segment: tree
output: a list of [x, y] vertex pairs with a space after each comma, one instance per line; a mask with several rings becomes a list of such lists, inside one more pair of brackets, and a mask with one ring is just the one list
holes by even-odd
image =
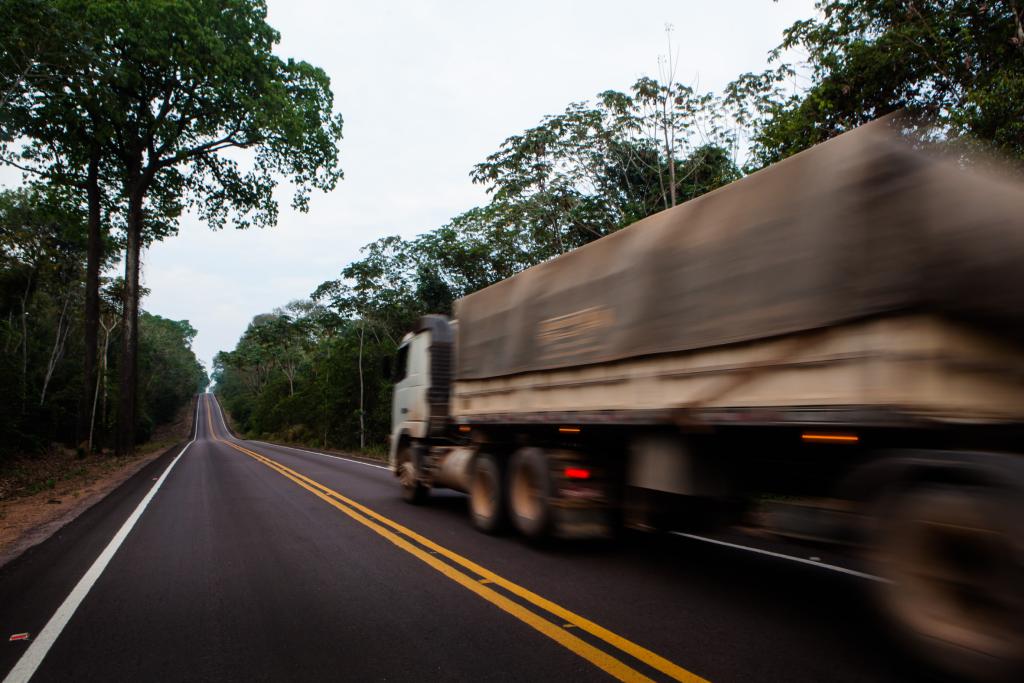
[[74, 48], [69, 46], [66, 35], [54, 34], [61, 17], [51, 3], [43, 0], [0, 0], [0, 110], [6, 114], [0, 121], [0, 131], [10, 124], [8, 106], [34, 84], [53, 77], [49, 67], [67, 56]]
[[[268, 353], [274, 364], [287, 378], [289, 386], [289, 397], [295, 394], [295, 379], [311, 342], [310, 337], [311, 330], [307, 320], [303, 316], [303, 302], [293, 302], [284, 308], [276, 310], [270, 315], [258, 316], [251, 329], [255, 340]], [[260, 321], [257, 327], [256, 320]]]
[[[374, 360], [392, 355], [402, 337], [423, 313], [451, 312], [455, 300], [673, 204], [702, 194], [739, 176], [725, 132], [727, 122], [713, 112], [718, 99], [678, 87], [667, 89], [646, 78], [630, 94], [605, 92], [596, 103], [576, 103], [521, 134], [509, 137], [498, 151], [473, 169], [472, 180], [487, 185], [492, 201], [456, 216], [447, 224], [409, 240], [394, 235], [364, 246], [361, 257], [343, 268], [339, 278], [323, 283], [311, 296], [321, 310], [332, 313], [328, 322], [312, 325], [304, 364], [297, 370], [310, 373], [299, 383], [288, 374], [287, 400], [273, 400], [283, 392], [262, 369], [261, 356], [272, 347], [283, 348], [279, 341], [260, 346], [255, 340], [276, 339], [307, 312], [256, 317], [233, 351], [218, 356], [218, 388], [230, 410], [238, 410], [245, 428], [259, 434], [303, 432], [302, 423], [312, 411], [294, 412], [314, 387], [322, 421], [317, 437], [324, 446], [335, 433], [335, 443], [348, 444], [349, 415], [360, 449], [382, 437], [388, 427], [390, 380], [377, 370]], [[666, 109], [672, 131], [667, 149], [657, 136], [662, 136]]]
[[[334, 114], [329, 80], [323, 71], [304, 62], [285, 61], [272, 53], [279, 36], [266, 22], [266, 4], [259, 0], [179, 0], [141, 3], [124, 0], [96, 0], [88, 3], [54, 0], [59, 11], [77, 17], [83, 29], [80, 36], [90, 57], [89, 66], [62, 87], [71, 94], [66, 98], [40, 98], [37, 114], [44, 117], [51, 106], [58, 121], [69, 106], [87, 110], [90, 126], [83, 132], [94, 136], [125, 204], [125, 296], [119, 400], [118, 449], [122, 452], [133, 450], [137, 379], [140, 252], [145, 240], [161, 238], [155, 217], [173, 217], [185, 206], [193, 209], [214, 228], [231, 221], [238, 227], [274, 224], [278, 207], [273, 192], [279, 178], [287, 177], [294, 188], [293, 207], [306, 210], [311, 189], [331, 190], [342, 175], [337, 163], [337, 144], [341, 134], [341, 117]], [[249, 150], [243, 158], [223, 154], [228, 149]]]
[[740, 177], [734, 162], [735, 140], [732, 124], [718, 98], [671, 81], [666, 85], [652, 78], [640, 78], [628, 94], [611, 90], [600, 94], [596, 103], [573, 103], [561, 114], [545, 117], [539, 125], [506, 139], [498, 151], [473, 168], [472, 181], [486, 185], [492, 199], [487, 220], [504, 222], [511, 230], [524, 235], [533, 264], [597, 239], [660, 210], [671, 207]]
[[382, 440], [388, 425], [390, 380], [375, 370], [374, 359], [389, 355], [419, 314], [450, 311], [455, 300], [536, 264], [733, 181], [743, 174], [901, 106], [937, 118], [940, 139], [964, 143], [972, 135], [1021, 158], [1024, 95], [1020, 55], [1024, 42], [1019, 1], [969, 3], [962, 0], [830, 0], [817, 3], [821, 17], [797, 23], [787, 31], [782, 48], [802, 47], [810, 54], [810, 86], [793, 91], [797, 69], [781, 63], [761, 74], [742, 74], [720, 96], [676, 83], [671, 43], [658, 78], [641, 78], [627, 91], [606, 90], [590, 102], [578, 102], [509, 138], [471, 172], [472, 181], [486, 186], [490, 200], [413, 239], [390, 236], [366, 245], [361, 256], [313, 293], [322, 321], [312, 327], [309, 350], [293, 388], [269, 374], [258, 386], [244, 381], [261, 367], [248, 330], [232, 353], [220, 355], [217, 390], [253, 433], [283, 433], [301, 438], [309, 415], [318, 415], [317, 442], [349, 446]]
[[358, 336], [357, 364], [358, 388], [358, 408], [360, 447], [364, 447], [366, 428], [364, 351], [367, 330], [379, 340], [383, 338], [394, 347], [403, 333], [422, 311], [417, 300], [417, 264], [414, 246], [397, 236], [380, 239], [363, 248], [364, 258], [348, 265], [342, 272], [342, 279], [323, 283], [312, 295], [315, 301], [327, 303], [344, 320], [352, 321]]
[[[107, 110], [112, 103], [104, 89], [104, 75], [109, 69], [105, 54], [95, 46], [112, 27], [93, 22], [87, 3], [55, 0], [0, 3], [0, 43], [4, 48], [0, 63], [0, 81], [5, 96], [0, 100], [0, 161], [24, 171], [30, 178], [79, 193], [87, 207], [88, 229], [85, 292], [83, 381], [76, 441], [85, 439], [88, 410], [96, 389], [101, 297], [100, 271], [117, 255], [120, 245], [108, 237], [112, 227], [125, 228], [126, 201], [120, 190], [123, 171], [111, 141], [116, 130]], [[181, 210], [179, 178], [164, 176], [156, 178], [146, 198], [146, 230], [144, 243], [172, 234]]]
[[537, 250], [506, 214], [506, 205], [495, 202], [482, 207], [477, 207], [455, 217], [448, 224], [419, 236], [410, 245], [409, 249], [416, 259], [416, 272], [413, 278], [416, 299], [421, 302], [424, 312], [450, 312], [453, 300], [507, 278], [537, 262]]
[[[96, 381], [96, 358], [99, 310], [99, 275], [106, 256], [101, 211], [103, 196], [100, 174], [101, 148], [91, 109], [82, 97], [82, 82], [89, 83], [91, 58], [85, 47], [85, 41], [68, 40], [68, 36], [80, 36], [86, 28], [71, 13], [46, 0], [29, 0], [18, 2], [3, 0], [0, 6], [0, 143], [3, 147], [2, 162], [14, 165], [39, 179], [83, 192], [88, 208], [88, 227], [84, 337], [86, 350], [83, 360], [84, 382], [80, 417], [84, 418], [88, 398]], [[8, 147], [13, 143], [17, 147], [26, 138], [30, 143], [14, 154]]]
[[[0, 385], [8, 390], [0, 394], [0, 455], [10, 452], [31, 453], [49, 449], [54, 442], [79, 443], [78, 425], [82, 379], [80, 372], [84, 349], [77, 334], [84, 324], [81, 306], [85, 283], [87, 214], [76, 193], [61, 184], [51, 186], [31, 185], [15, 190], [0, 192]], [[192, 332], [164, 335], [160, 326], [149, 325], [142, 335], [142, 364], [146, 371], [144, 385], [159, 383], [159, 389], [149, 390], [143, 398], [141, 411], [147, 427], [171, 420], [197, 387], [196, 376], [176, 369], [200, 367], [188, 347]], [[99, 360], [99, 379], [87, 403], [85, 441], [89, 451], [103, 446], [107, 423], [107, 364], [120, 362], [107, 351], [117, 335], [123, 296], [123, 283], [114, 280], [104, 288], [100, 323], [104, 332]]]
[[807, 53], [811, 85], [790, 95], [779, 87], [795, 70], [786, 64], [760, 75], [745, 74], [730, 89], [736, 100], [746, 100], [755, 129], [752, 154], [756, 165], [766, 165], [895, 110], [904, 109], [924, 128], [925, 136], [947, 143], [970, 144], [978, 140], [1014, 159], [1024, 160], [1024, 4], [1016, 0], [822, 0], [816, 3], [819, 17], [796, 22], [784, 32], [783, 42], [772, 55], [777, 61], [784, 50], [797, 48]]
[[86, 447], [87, 452], [92, 452], [96, 443], [95, 439], [97, 419], [99, 415], [103, 420], [103, 432], [106, 433], [106, 421], [109, 380], [108, 375], [110, 343], [120, 321], [123, 317], [123, 280], [117, 280], [109, 285], [103, 292], [101, 309], [98, 323], [103, 332], [102, 342], [99, 346], [99, 357], [96, 380], [93, 387], [93, 394], [89, 411]]
[[191, 344], [197, 332], [186, 320], [176, 321], [143, 312], [140, 317], [140, 382], [142, 402], [141, 421], [147, 436], [156, 424], [171, 422], [180, 407], [188, 402], [195, 393], [203, 390], [208, 383], [206, 373], [191, 350]]
[[[2, 308], [7, 310], [5, 349], [6, 353], [21, 353], [19, 379], [22, 414], [28, 409], [29, 387], [34, 384], [30, 374], [31, 348], [40, 346], [39, 337], [45, 335], [54, 340], [40, 360], [41, 376], [37, 387], [39, 408], [45, 404], [48, 389], [58, 364], [64, 356], [67, 339], [73, 324], [75, 306], [81, 294], [82, 261], [84, 254], [84, 219], [80, 207], [65, 193], [43, 187], [35, 186], [0, 194], [0, 269], [3, 301]], [[54, 322], [43, 329], [31, 329], [47, 322]], [[13, 315], [16, 309], [17, 322]]]

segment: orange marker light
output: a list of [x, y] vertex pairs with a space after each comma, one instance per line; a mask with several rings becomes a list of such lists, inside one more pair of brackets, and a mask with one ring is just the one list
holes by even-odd
[[458, 429], [459, 432], [464, 432], [462, 433], [470, 432], [471, 428], [468, 426], [459, 426]]
[[581, 433], [581, 429], [578, 427], [559, 427], [558, 431], [561, 433]]
[[831, 443], [855, 443], [859, 442], [859, 436], [851, 434], [806, 433], [802, 433], [802, 440], [806, 442]]
[[590, 478], [591, 474], [590, 470], [584, 468], [574, 467], [567, 467], [564, 472], [565, 476], [570, 479], [576, 479], [585, 480]]

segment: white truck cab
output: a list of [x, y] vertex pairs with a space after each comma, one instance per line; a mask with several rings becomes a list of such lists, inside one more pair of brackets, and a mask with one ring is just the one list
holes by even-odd
[[405, 335], [397, 351], [395, 364], [390, 449], [390, 463], [393, 470], [398, 473], [399, 453], [404, 445], [443, 433], [449, 422], [448, 407], [451, 382], [453, 345], [453, 325], [445, 316], [429, 315], [421, 318], [415, 330]]
[[430, 365], [429, 350], [431, 334], [429, 331], [405, 334], [397, 352], [394, 380], [390, 453], [390, 462], [393, 469], [396, 464], [396, 455], [399, 443], [404, 439], [421, 439], [426, 436], [429, 407], [427, 400], [427, 391], [430, 385], [429, 369]]

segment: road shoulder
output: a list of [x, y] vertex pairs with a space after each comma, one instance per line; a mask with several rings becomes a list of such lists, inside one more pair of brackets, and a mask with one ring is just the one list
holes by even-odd
[[31, 548], [45, 541], [93, 507], [151, 463], [184, 445], [193, 430], [192, 417], [195, 411], [195, 400], [183, 409], [180, 417], [162, 430], [162, 436], [154, 443], [142, 446], [139, 454], [126, 458], [114, 458], [95, 456], [81, 460], [71, 459], [57, 468], [49, 486], [36, 493], [0, 501], [0, 569]]
[[33, 495], [0, 503], [0, 568], [23, 554], [27, 550], [45, 541], [94, 506], [152, 462], [182, 446], [184, 441], [159, 450], [140, 456], [117, 468], [102, 474], [84, 484], [80, 482], [64, 482], [62, 486]]

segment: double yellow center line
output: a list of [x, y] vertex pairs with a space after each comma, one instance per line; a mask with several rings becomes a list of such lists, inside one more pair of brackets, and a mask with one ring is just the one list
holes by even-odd
[[[516, 584], [322, 484], [264, 455], [217, 435], [213, 427], [211, 406], [207, 399], [207, 414], [209, 429], [212, 438], [264, 464], [418, 559], [448, 578], [496, 606], [621, 681], [651, 681], [649, 677], [608, 653], [566, 630], [571, 627], [585, 632], [674, 680], [690, 683], [703, 682], [702, 678], [647, 649], [598, 625], [591, 621]], [[559, 625], [492, 588], [497, 587], [558, 618], [564, 625]], [[441, 556], [453, 563], [442, 561]]]

